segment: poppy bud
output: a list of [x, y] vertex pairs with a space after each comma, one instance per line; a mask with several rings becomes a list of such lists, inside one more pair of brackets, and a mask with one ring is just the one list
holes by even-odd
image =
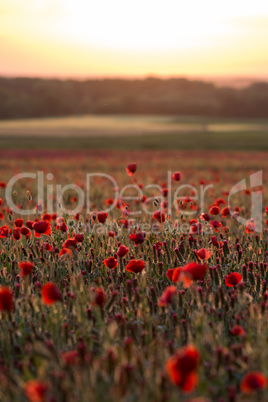
[[136, 171], [137, 167], [136, 163], [132, 163], [130, 164], [126, 167], [126, 171], [129, 176], [133, 176]]
[[181, 179], [181, 172], [174, 172], [172, 175], [173, 180], [178, 181], [182, 180]]

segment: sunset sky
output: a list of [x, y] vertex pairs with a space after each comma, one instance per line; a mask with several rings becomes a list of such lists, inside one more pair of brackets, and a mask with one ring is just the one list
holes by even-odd
[[268, 0], [227, 0], [220, 2], [213, 0], [134, 0], [0, 0], [0, 75], [19, 76], [71, 77], [80, 78], [104, 76], [108, 77], [123, 76], [135, 77], [152, 75], [161, 76], [227, 76], [268, 78]]

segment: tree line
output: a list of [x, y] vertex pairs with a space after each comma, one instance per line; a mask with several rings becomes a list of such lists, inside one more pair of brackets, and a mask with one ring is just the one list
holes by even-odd
[[38, 78], [12, 78], [0, 77], [0, 119], [9, 119], [90, 114], [161, 114], [206, 116], [215, 117], [268, 118], [268, 82], [255, 83], [245, 88], [238, 89], [227, 87], [218, 87], [211, 83], [181, 78], [164, 79], [152, 78], [131, 80], [121, 79], [104, 79], [79, 81], [75, 80], [44, 79]]

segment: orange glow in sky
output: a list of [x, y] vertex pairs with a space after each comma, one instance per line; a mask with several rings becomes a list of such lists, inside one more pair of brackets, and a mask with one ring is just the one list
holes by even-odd
[[94, 0], [0, 0], [0, 75], [72, 77], [80, 78], [103, 76], [144, 76], [148, 75], [169, 76], [215, 76], [268, 77], [268, 0], [227, 0], [220, 2], [212, 0]]

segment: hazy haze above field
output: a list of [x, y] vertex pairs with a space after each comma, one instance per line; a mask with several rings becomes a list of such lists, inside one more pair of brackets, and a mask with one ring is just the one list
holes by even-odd
[[0, 4], [0, 21], [1, 59], [0, 74], [4, 75], [73, 77], [104, 76], [141, 76], [152, 74], [163, 76], [178, 75], [209, 77], [214, 76], [231, 76], [263, 78], [267, 77], [268, 65], [268, 2], [264, 0], [252, 2], [239, 0], [235, 1], [228, 0], [222, 3], [210, 0], [185, 2], [172, 0], [162, 1], [146, 1], [126, 2], [122, 0], [108, 1], [101, 0], [94, 2], [59, 0], [2, 0]]

